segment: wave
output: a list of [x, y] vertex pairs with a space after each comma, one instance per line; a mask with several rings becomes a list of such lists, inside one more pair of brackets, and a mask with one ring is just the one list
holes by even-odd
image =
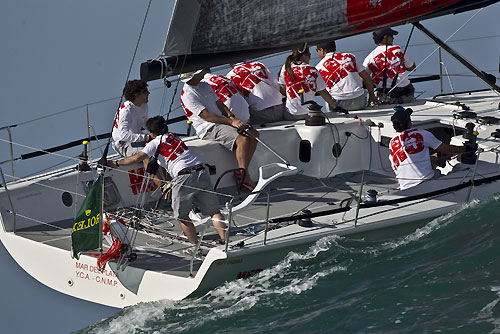
[[[80, 333], [156, 333], [187, 332], [192, 333], [244, 331], [248, 333], [267, 331], [278, 332], [359, 332], [383, 333], [411, 331], [428, 332], [463, 329], [472, 330], [486, 326], [490, 333], [500, 333], [498, 310], [500, 306], [499, 266], [496, 260], [500, 245], [500, 226], [494, 221], [498, 215], [500, 196], [472, 202], [457, 210], [435, 219], [411, 232], [395, 238], [376, 240], [360, 237], [346, 237], [332, 236], [321, 239], [304, 252], [291, 252], [278, 264], [261, 272], [253, 277], [229, 282], [212, 290], [202, 297], [173, 302], [166, 300], [127, 307], [112, 317], [84, 329]], [[463, 321], [451, 321], [458, 313]]]

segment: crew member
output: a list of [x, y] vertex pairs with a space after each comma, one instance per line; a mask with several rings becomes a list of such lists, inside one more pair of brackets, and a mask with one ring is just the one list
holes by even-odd
[[212, 73], [206, 73], [201, 81], [209, 84], [218, 97], [230, 111], [235, 117], [245, 122], [248, 122], [250, 117], [249, 110], [249, 106], [246, 100], [240, 93], [238, 89], [234, 83], [228, 78], [224, 76], [211, 74]]
[[184, 233], [192, 244], [197, 244], [198, 240], [195, 227], [189, 217], [189, 213], [195, 203], [202, 213], [212, 217], [212, 223], [223, 242], [225, 238], [225, 226], [224, 219], [219, 210], [217, 200], [208, 174], [200, 161], [175, 134], [169, 133], [163, 117], [157, 116], [147, 120], [146, 126], [152, 139], [141, 151], [132, 156], [115, 161], [108, 161], [108, 166], [115, 168], [121, 165], [131, 165], [148, 158], [154, 156], [159, 145], [158, 162], [172, 178], [171, 184], [172, 192], [172, 206], [175, 218], [179, 220], [180, 225]]
[[233, 68], [227, 75], [235, 84], [250, 106], [250, 119], [249, 123], [253, 125], [270, 123], [289, 119], [289, 114], [282, 100], [283, 96], [280, 91], [280, 86], [271, 71], [262, 62], [254, 62], [242, 63], [233, 65]]
[[315, 67], [308, 65], [311, 58], [309, 48], [305, 47], [301, 50], [295, 49], [287, 58], [285, 64], [282, 68], [279, 79], [282, 89], [286, 91], [286, 107], [295, 120], [305, 119], [308, 113], [307, 104], [302, 105], [301, 100], [301, 93], [304, 97], [304, 102], [315, 101], [315, 93], [318, 92], [323, 99], [328, 103], [331, 110], [335, 109], [337, 106], [335, 101], [327, 90], [327, 87], [322, 77]]
[[[363, 83], [366, 87], [369, 95], [369, 103], [378, 104], [378, 100], [374, 92], [373, 83], [370, 77], [362, 65], [353, 54], [344, 52], [336, 52], [336, 43], [334, 41], [317, 45], [316, 49], [318, 54], [322, 59], [316, 66], [327, 86], [327, 90], [336, 101], [338, 106], [350, 111], [364, 109], [367, 105], [367, 92], [363, 87]], [[329, 105], [326, 103], [326, 110], [329, 111]]]
[[117, 153], [124, 157], [131, 156], [141, 151], [144, 147], [149, 139], [147, 134], [142, 133], [142, 129], [144, 129], [148, 118], [148, 98], [150, 93], [146, 82], [141, 80], [132, 80], [127, 82], [123, 90], [123, 94], [126, 100], [120, 107], [117, 113], [112, 133], [113, 143], [113, 147]]
[[[239, 167], [244, 169], [246, 172], [244, 177], [239, 171], [236, 174], [238, 184], [242, 184], [241, 189], [250, 192], [255, 188], [248, 171], [248, 167], [257, 145], [257, 141], [250, 136], [238, 134], [237, 129], [242, 130], [250, 126], [249, 124], [237, 118], [222, 102], [207, 83], [201, 82], [206, 72], [203, 70], [198, 70], [193, 72], [181, 74], [179, 79], [185, 83], [181, 96], [181, 103], [184, 109], [185, 114], [192, 123], [198, 136], [204, 140], [214, 140], [230, 150], [236, 152], [236, 158]], [[258, 132], [252, 128], [253, 135], [258, 137]]]
[[401, 190], [416, 186], [425, 180], [431, 179], [440, 175], [438, 171], [433, 170], [429, 153], [430, 148], [446, 155], [453, 155], [465, 152], [465, 147], [446, 144], [439, 140], [429, 131], [413, 128], [410, 116], [413, 109], [398, 106], [394, 108], [394, 113], [391, 119], [393, 126], [397, 133], [391, 140], [389, 146], [391, 164], [399, 183]]
[[[393, 45], [394, 37], [398, 32], [388, 27], [373, 32], [373, 40], [377, 46], [364, 60], [363, 65], [369, 74], [377, 89], [377, 94], [379, 98], [384, 98], [386, 103], [395, 104], [401, 104], [410, 102], [414, 100], [414, 88], [407, 77], [406, 71], [412, 71], [416, 66], [414, 62], [399, 46]], [[387, 94], [392, 88], [392, 92], [387, 97]]]
[[[142, 132], [145, 127], [148, 116], [148, 102], [149, 94], [148, 85], [145, 81], [139, 80], [132, 80], [127, 82], [123, 90], [123, 94], [126, 100], [120, 107], [116, 115], [112, 133], [113, 147], [116, 152], [123, 157], [131, 156], [141, 151], [150, 139], [149, 135]], [[158, 172], [153, 178], [153, 182], [158, 186], [161, 185], [161, 179]], [[146, 170], [148, 162], [147, 158], [143, 161], [144, 169]]]

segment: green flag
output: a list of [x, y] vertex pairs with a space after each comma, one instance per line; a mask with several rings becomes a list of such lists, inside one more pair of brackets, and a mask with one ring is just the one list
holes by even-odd
[[101, 226], [100, 221], [101, 216], [103, 176], [101, 174], [93, 184], [76, 216], [71, 236], [72, 240], [72, 246], [73, 256], [79, 260], [79, 253], [83, 251], [93, 250], [100, 247], [100, 235]]

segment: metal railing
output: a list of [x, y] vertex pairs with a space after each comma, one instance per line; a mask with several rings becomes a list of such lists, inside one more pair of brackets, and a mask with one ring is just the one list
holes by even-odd
[[[8, 200], [11, 207], [11, 211], [13, 215], [13, 229], [14, 235], [16, 232], [16, 213], [12, 202], [5, 178], [2, 170], [0, 167], [0, 173], [2, 180]], [[3, 224], [4, 226], [5, 229], [5, 224]]]
[[1, 130], [5, 130], [8, 132], [9, 140], [10, 154], [11, 158], [7, 160], [0, 162], [0, 165], [11, 162], [12, 176], [14, 179], [15, 177], [15, 170], [14, 161], [17, 159], [14, 159], [13, 145], [12, 138], [11, 128], [10, 126], [6, 126], [1, 128], [0, 129]]
[[[267, 241], [267, 235], [269, 228], [270, 201], [270, 190], [259, 190], [261, 191], [252, 192], [247, 195], [249, 196], [259, 194], [266, 194], [266, 209], [265, 230], [263, 244], [265, 245]], [[233, 219], [233, 211], [232, 213], [233, 205], [233, 201], [237, 197], [233, 196], [227, 205], [228, 213], [228, 225], [226, 233], [225, 242], [225, 252], [229, 251], [228, 250], [231, 225], [236, 226]]]
[[[225, 234], [224, 252], [227, 253], [230, 251], [229, 247], [231, 231], [232, 227], [237, 227], [234, 221], [233, 216], [233, 201], [240, 196], [232, 196], [230, 200], [227, 202], [226, 207], [228, 211], [227, 218], [227, 224]], [[267, 242], [267, 235], [269, 230], [269, 226], [270, 200], [270, 190], [263, 190], [255, 192], [249, 193], [248, 196], [258, 194], [266, 194], [266, 217], [265, 222], [259, 224], [265, 224], [264, 238], [263, 243], [265, 246]], [[209, 227], [207, 223], [212, 220], [208, 220], [201, 233], [198, 239], [198, 243], [194, 247], [193, 254], [190, 260], [190, 277], [194, 277], [194, 261], [197, 255], [202, 243], [204, 237]]]

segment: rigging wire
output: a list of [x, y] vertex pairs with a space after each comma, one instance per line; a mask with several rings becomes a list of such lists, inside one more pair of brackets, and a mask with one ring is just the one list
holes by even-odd
[[[137, 41], [131, 62], [129, 68], [125, 82], [128, 82], [130, 75], [135, 59], [142, 35], [144, 28], [149, 12], [151, 6], [152, 0], [149, 0], [146, 12], [143, 21], [139, 35]], [[116, 113], [115, 113], [110, 132], [113, 130], [116, 120], [118, 116], [119, 109], [123, 99], [123, 91], [122, 93], [118, 105]], [[107, 153], [108, 153], [109, 146], [111, 142], [112, 137], [111, 135], [108, 139], [107, 143], [101, 158], [101, 161], [105, 161]]]
[[[454, 32], [443, 42], [446, 43], [457, 33], [466, 25], [477, 15], [485, 8], [483, 7], [476, 12], [467, 20]], [[416, 66], [412, 71], [405, 73], [404, 77], [401, 79], [403, 80], [405, 79], [425, 62], [429, 58], [441, 48], [437, 47], [426, 57], [418, 64]], [[397, 87], [402, 81], [401, 81], [395, 85], [391, 90], [391, 91]]]
[[[117, 96], [101, 100], [91, 102], [66, 109], [42, 116], [14, 124], [8, 126], [12, 128], [30, 123], [52, 117], [65, 113], [89, 106], [97, 105], [119, 99], [122, 97]], [[500, 34], [495, 34], [497, 35], [481, 36], [468, 38], [448, 40], [449, 43], [459, 42], [484, 39], [499, 38]], [[254, 60], [263, 60], [284, 55], [290, 51], [284, 51], [275, 54], [259, 57]], [[424, 46], [435, 45], [435, 43], [431, 42], [429, 43], [419, 43], [410, 45], [408, 48]], [[214, 67], [214, 72], [221, 71], [225, 69], [230, 69], [229, 65], [223, 65]], [[367, 52], [372, 50], [370, 49], [358, 49], [356, 50], [346, 50], [346, 52], [352, 53]], [[164, 87], [149, 88], [150, 91], [155, 91], [160, 89], [164, 89]], [[274, 69], [282, 66], [282, 64], [267, 67], [271, 69]], [[450, 76], [456, 76], [469, 73], [450, 74]], [[310, 58], [313, 60], [319, 59], [319, 57], [315, 56]], [[486, 71], [495, 71], [497, 68], [485, 70]], [[176, 78], [171, 80], [171, 82], [177, 81], [180, 79]], [[178, 106], [171, 111], [175, 111], [182, 106]], [[466, 75], [470, 77], [474, 75]], [[424, 76], [428, 75], [420, 74]]]
[[[52, 189], [62, 191], [67, 191], [66, 189], [62, 189], [60, 188], [54, 187], [41, 183], [34, 182], [36, 183], [33, 183], [50, 189]], [[467, 174], [462, 177], [458, 177], [448, 178], [440, 180], [441, 181], [459, 180], [463, 180], [461, 182], [465, 179], [470, 172], [470, 169]], [[480, 174], [479, 176], [485, 177], [488, 175], [492, 175], [496, 174], [493, 172], [488, 173]], [[498, 148], [498, 145], [497, 147], [491, 148], [485, 151], [496, 151], [494, 150]], [[348, 178], [344, 178], [337, 181], [338, 182], [343, 182], [348, 180]], [[139, 208], [135, 210], [138, 210], [142, 212], [150, 212]], [[322, 198], [331, 192], [327, 192], [320, 197]], [[77, 193], [73, 193], [74, 195], [79, 196], [84, 196]], [[50, 225], [48, 224], [43, 222], [39, 222], [46, 225]], [[306, 208], [313, 204], [314, 202], [309, 204]], [[31, 219], [32, 218], [26, 217], [27, 219]], [[296, 213], [295, 213], [291, 216], [296, 215]], [[336, 192], [338, 190], [334, 188]], [[228, 195], [227, 195], [225, 196], [232, 197]], [[11, 177], [13, 176], [7, 175]], [[376, 177], [376, 175], [373, 176]]]
[[[134, 63], [137, 52], [142, 35], [145, 25], [149, 12], [151, 6], [152, 0], [149, 0], [146, 12], [143, 21], [139, 35], [134, 51], [127, 75], [126, 82], [129, 80], [132, 67]], [[122, 93], [121, 99], [123, 98], [123, 94]], [[121, 104], [121, 100], [119, 104], [120, 105]]]
[[[67, 161], [73, 160], [73, 161], [77, 162], [80, 160], [76, 157], [72, 157], [65, 155], [53, 152], [49, 152], [41, 149], [30, 146], [15, 142], [12, 142], [8, 140], [0, 138], [0, 142], [10, 143], [17, 146], [47, 153], [47, 154], [56, 156], [61, 157], [67, 159]], [[418, 110], [419, 112], [426, 111], [430, 111], [432, 110], [441, 107], [438, 105], [430, 105], [429, 107], [420, 109]], [[17, 160], [21, 158], [17, 158], [13, 160]], [[120, 170], [116, 171], [122, 172], [124, 172]], [[336, 128], [337, 132], [338, 134], [338, 128], [337, 130]]]
[[384, 99], [391, 92], [397, 81], [399, 75], [399, 71], [401, 67], [401, 64], [405, 62], [404, 57], [408, 48], [410, 41], [414, 31], [415, 26], [412, 26], [407, 42], [404, 49], [402, 58], [399, 63], [398, 66], [395, 77], [393, 79], [391, 85], [391, 89], [390, 91], [386, 93], [385, 90], [385, 86], [384, 89]]

